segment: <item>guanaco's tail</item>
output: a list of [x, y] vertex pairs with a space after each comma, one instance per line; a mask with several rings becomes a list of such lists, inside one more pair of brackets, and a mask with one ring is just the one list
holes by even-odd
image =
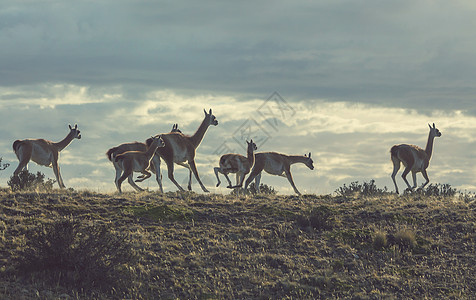
[[22, 143], [23, 142], [19, 140], [15, 140], [17, 141], [14, 141], [13, 146], [13, 151], [16, 153], [19, 147]]
[[394, 145], [391, 149], [390, 152], [392, 157], [397, 157], [397, 155], [399, 147], [398, 145]]
[[107, 156], [110, 161], [112, 162], [114, 157], [114, 154], [117, 149], [117, 147], [112, 147], [114, 148], [110, 148], [106, 153]]

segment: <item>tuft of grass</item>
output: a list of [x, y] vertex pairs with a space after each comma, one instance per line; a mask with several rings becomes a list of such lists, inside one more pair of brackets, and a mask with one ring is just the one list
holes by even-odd
[[385, 232], [380, 231], [376, 231], [374, 234], [372, 242], [373, 249], [380, 250], [386, 247], [387, 245], [387, 236]]
[[296, 215], [296, 222], [298, 226], [304, 229], [311, 227], [317, 230], [327, 230], [332, 229], [335, 225], [336, 221], [335, 216], [335, 211], [331, 208], [324, 205], [320, 205], [320, 206], [312, 208], [308, 214], [300, 215]]
[[309, 221], [311, 226], [316, 229], [319, 230], [325, 230], [330, 229], [334, 226], [335, 220], [334, 214], [335, 214], [334, 210], [328, 207], [329, 206], [320, 205], [322, 206], [315, 207], [311, 212], [309, 216]]
[[412, 230], [406, 229], [398, 231], [395, 235], [395, 242], [400, 248], [405, 249], [412, 249], [416, 247], [417, 246], [417, 242], [415, 234]]

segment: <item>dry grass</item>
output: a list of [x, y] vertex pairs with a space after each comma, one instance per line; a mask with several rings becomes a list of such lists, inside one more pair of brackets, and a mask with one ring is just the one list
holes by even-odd
[[[152, 193], [100, 194], [88, 192], [56, 191], [48, 193], [13, 193], [5, 189], [0, 191], [0, 299], [87, 299], [122, 298], [145, 299], [159, 298], [170, 299], [260, 299], [295, 298], [341, 298], [364, 299], [438, 298], [469, 299], [476, 293], [475, 246], [476, 235], [475, 230], [474, 201], [416, 195], [398, 196], [392, 195], [339, 197], [308, 195], [300, 196], [269, 196], [242, 197], [185, 193], [167, 193], [163, 195]], [[126, 278], [129, 282], [126, 291], [118, 286], [107, 290], [99, 289], [83, 290], [45, 280], [41, 272], [21, 272], [14, 263], [25, 248], [32, 247], [27, 239], [28, 233], [43, 224], [54, 224], [66, 217], [85, 226], [105, 226], [114, 234], [124, 237], [133, 248], [135, 259], [125, 263], [121, 267], [128, 270]]]

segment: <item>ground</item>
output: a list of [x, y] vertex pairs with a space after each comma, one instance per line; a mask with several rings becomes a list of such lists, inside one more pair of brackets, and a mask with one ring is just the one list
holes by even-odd
[[[103, 194], [83, 191], [17, 192], [1, 189], [0, 194], [0, 258], [1, 264], [0, 299], [103, 299], [107, 298], [160, 299], [278, 299], [286, 298], [313, 299], [323, 298], [376, 299], [428, 298], [433, 299], [470, 299], [476, 292], [475, 209], [475, 199], [460, 196], [448, 197], [429, 197], [416, 194], [402, 196], [386, 193], [368, 196], [357, 194], [350, 196], [315, 195], [289, 196], [264, 195], [244, 196], [197, 194], [192, 192]], [[61, 273], [61, 265], [54, 283], [50, 274], [41, 270], [25, 271], [19, 267], [26, 248], [41, 256], [42, 252], [36, 250], [30, 233], [46, 226], [63, 222], [79, 224], [85, 228], [104, 227], [113, 236], [121, 237], [133, 255], [130, 260], [121, 261], [121, 266], [103, 264], [120, 276], [112, 277], [108, 285], [92, 282], [90, 288], [70, 285], [83, 275], [78, 268]], [[94, 258], [103, 261], [114, 258], [107, 254]], [[80, 240], [88, 235], [87, 229], [76, 236]], [[88, 250], [80, 254], [90, 258]], [[94, 246], [102, 247], [99, 239]], [[81, 241], [70, 248], [80, 247]]]

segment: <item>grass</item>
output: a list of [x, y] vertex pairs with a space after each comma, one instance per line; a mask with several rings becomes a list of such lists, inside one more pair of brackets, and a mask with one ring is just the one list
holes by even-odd
[[[105, 194], [69, 191], [33, 192], [13, 192], [0, 188], [0, 299], [123, 299], [280, 299], [284, 298], [325, 299], [329, 298], [370, 299], [391, 298], [469, 299], [476, 293], [475, 212], [476, 202], [467, 198], [427, 196], [419, 194], [399, 196], [383, 193], [376, 196], [355, 195], [251, 196], [242, 197], [186, 192]], [[35, 253], [36, 259], [51, 258], [49, 249], [58, 242], [63, 256], [66, 251], [77, 254], [61, 258], [68, 263], [69, 269], [52, 277], [45, 276], [45, 270], [26, 268], [27, 253]], [[112, 275], [106, 285], [102, 285], [90, 276], [102, 272]], [[77, 260], [89, 262], [86, 274], [74, 265]], [[66, 244], [60, 239], [62, 232], [72, 241]], [[38, 241], [45, 239], [53, 241], [46, 246]], [[84, 276], [92, 281], [85, 287], [83, 281]], [[104, 269], [94, 270], [95, 264]], [[81, 247], [86, 242], [93, 246]], [[73, 221], [64, 225], [65, 219]], [[115, 258], [117, 263], [109, 264]]]

